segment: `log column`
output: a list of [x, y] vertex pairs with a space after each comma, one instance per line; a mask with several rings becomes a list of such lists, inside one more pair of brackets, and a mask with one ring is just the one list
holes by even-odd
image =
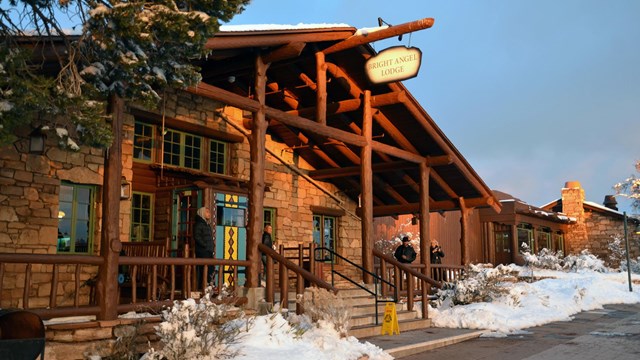
[[[371, 96], [370, 90], [364, 91], [364, 104], [362, 134], [365, 140], [365, 144], [361, 149], [361, 187], [362, 191], [361, 195], [362, 217], [362, 265], [366, 271], [373, 272], [374, 268], [373, 253], [373, 202], [372, 147], [372, 119]], [[365, 284], [373, 284], [373, 278], [370, 274], [364, 273], [363, 280]]]
[[249, 224], [247, 234], [247, 259], [251, 264], [247, 272], [245, 288], [254, 288], [258, 286], [258, 276], [260, 269], [261, 258], [259, 253], [258, 246], [261, 242], [261, 238], [263, 230], [264, 216], [263, 210], [264, 206], [265, 178], [266, 146], [266, 132], [268, 125], [265, 112], [266, 74], [269, 64], [265, 64], [261, 56], [256, 57], [255, 91], [256, 99], [260, 105], [259, 109], [253, 113], [253, 127], [249, 138], [250, 150], [249, 205], [248, 214]]
[[104, 264], [100, 267], [96, 292], [100, 310], [98, 320], [112, 320], [117, 318], [118, 293], [118, 270], [119, 254], [122, 247], [120, 240], [119, 212], [120, 208], [120, 194], [122, 167], [122, 128], [124, 113], [124, 100], [116, 96], [112, 96], [109, 106], [112, 119], [111, 125], [114, 136], [114, 141], [105, 153], [104, 180], [102, 208], [103, 220], [102, 220], [100, 253], [104, 260]]
[[429, 214], [430, 210], [429, 203], [429, 178], [431, 169], [425, 160], [425, 162], [420, 163], [420, 203], [419, 212], [420, 242], [421, 264], [425, 266], [422, 268], [423, 274], [430, 277], [431, 272], [430, 255], [430, 218]]
[[471, 211], [466, 205], [464, 198], [460, 197], [459, 200], [461, 215], [460, 221], [461, 225], [461, 237], [460, 241], [461, 249], [461, 265], [465, 265], [468, 264], [468, 253], [469, 231], [469, 227], [468, 223], [469, 219], [469, 215]]
[[316, 121], [322, 125], [326, 125], [327, 100], [326, 79], [326, 75], [327, 65], [325, 62], [325, 55], [321, 52], [317, 52], [316, 55], [317, 86], [316, 95], [317, 99], [316, 110]]

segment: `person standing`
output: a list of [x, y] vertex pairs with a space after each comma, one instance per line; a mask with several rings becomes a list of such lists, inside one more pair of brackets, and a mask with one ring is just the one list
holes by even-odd
[[[193, 236], [195, 244], [195, 254], [196, 258], [214, 258], [214, 244], [213, 233], [209, 222], [211, 218], [211, 212], [207, 207], [202, 207], [197, 210], [197, 212], [193, 229]], [[215, 270], [214, 265], [208, 266], [207, 283], [212, 282]], [[198, 285], [201, 283], [204, 265], [198, 265], [197, 270], [197, 277]]]
[[394, 257], [401, 263], [411, 263], [415, 260], [417, 255], [415, 251], [411, 245], [409, 238], [406, 236], [402, 238], [402, 244], [398, 246], [394, 253]]
[[[270, 248], [274, 247], [273, 246], [272, 235], [272, 226], [268, 224], [264, 226], [264, 229], [262, 239], [262, 243]], [[267, 255], [263, 253], [262, 253], [261, 257], [263, 266], [262, 277], [261, 275], [260, 281], [266, 281], [266, 277]]]
[[[431, 264], [442, 264], [442, 259], [445, 255], [440, 246], [438, 242], [435, 238], [431, 240], [430, 247], [430, 258]], [[431, 269], [434, 275], [434, 279], [438, 281], [446, 281], [446, 276], [445, 269], [441, 268]]]

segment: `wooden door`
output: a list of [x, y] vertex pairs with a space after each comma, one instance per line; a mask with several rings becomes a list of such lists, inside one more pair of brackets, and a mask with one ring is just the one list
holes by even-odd
[[513, 262], [512, 239], [511, 240], [512, 235], [511, 226], [502, 224], [494, 224], [495, 257], [496, 265], [501, 264], [509, 264]]

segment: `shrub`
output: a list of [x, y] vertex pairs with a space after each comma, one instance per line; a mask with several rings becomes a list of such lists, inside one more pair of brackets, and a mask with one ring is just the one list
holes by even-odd
[[305, 290], [304, 296], [296, 300], [302, 303], [306, 315], [310, 317], [311, 321], [315, 324], [322, 322], [331, 324], [341, 337], [346, 337], [348, 332], [350, 318], [351, 320], [350, 308], [345, 302], [342, 297], [322, 288], [312, 287]]

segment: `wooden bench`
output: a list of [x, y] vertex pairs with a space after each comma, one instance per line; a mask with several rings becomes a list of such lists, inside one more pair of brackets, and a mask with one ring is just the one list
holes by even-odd
[[[137, 288], [147, 288], [147, 300], [151, 300], [152, 296], [149, 289], [151, 285], [153, 270], [153, 265], [130, 265], [120, 270], [126, 278], [121, 287], [130, 287], [135, 302]], [[142, 242], [123, 242], [122, 247], [121, 256], [158, 258], [159, 257], [167, 257], [169, 245], [169, 239], [165, 240]], [[157, 271], [157, 280], [160, 286], [167, 282], [166, 281], [167, 270], [166, 266], [158, 266]], [[136, 289], [133, 289], [133, 279], [135, 279]]]

